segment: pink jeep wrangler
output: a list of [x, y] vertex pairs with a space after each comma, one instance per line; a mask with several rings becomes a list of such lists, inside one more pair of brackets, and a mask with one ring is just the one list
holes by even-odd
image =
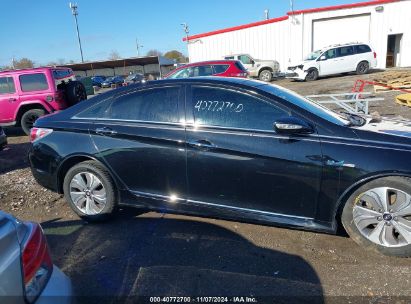
[[75, 79], [72, 69], [64, 68], [42, 67], [44, 68], [39, 68], [20, 70], [0, 71], [0, 126], [21, 126], [25, 133], [29, 134], [35, 120], [41, 116], [57, 111], [62, 110], [78, 102], [87, 98], [86, 91], [83, 84]]

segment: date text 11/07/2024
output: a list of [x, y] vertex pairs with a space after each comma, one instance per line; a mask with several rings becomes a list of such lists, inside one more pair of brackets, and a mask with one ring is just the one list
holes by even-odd
[[240, 296], [230, 297], [209, 297], [205, 296], [197, 297], [176, 297], [168, 296], [166, 297], [150, 297], [149, 300], [150, 303], [258, 303], [257, 299], [253, 297], [244, 296], [244, 297]]

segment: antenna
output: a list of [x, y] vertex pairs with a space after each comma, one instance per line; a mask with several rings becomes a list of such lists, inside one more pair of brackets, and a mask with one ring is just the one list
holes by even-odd
[[269, 19], [269, 9], [266, 9], [264, 10], [265, 20], [267, 20]]
[[186, 36], [186, 41], [188, 45], [189, 42], [188, 38], [189, 32], [189, 25], [188, 27], [187, 23], [181, 23], [181, 24], [183, 27], [183, 31], [185, 32]]

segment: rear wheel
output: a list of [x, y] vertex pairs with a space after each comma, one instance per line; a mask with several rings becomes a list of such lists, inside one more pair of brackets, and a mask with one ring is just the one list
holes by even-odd
[[318, 70], [314, 68], [310, 69], [309, 69], [306, 76], [305, 80], [308, 81], [314, 81], [318, 79]]
[[366, 248], [373, 249], [386, 255], [402, 257], [407, 257], [411, 256], [411, 179], [403, 177], [385, 177], [370, 182], [364, 185], [352, 194], [346, 203], [342, 213], [341, 219], [342, 223], [350, 237], [357, 243]]
[[21, 126], [25, 134], [29, 135], [30, 134], [30, 130], [33, 126], [36, 120], [40, 117], [45, 115], [45, 111], [41, 109], [32, 109], [27, 111], [22, 115], [21, 120]]
[[65, 87], [65, 91], [68, 104], [72, 105], [76, 104], [81, 101], [87, 99], [86, 89], [82, 83], [78, 81], [69, 81]]
[[359, 63], [356, 70], [356, 73], [360, 75], [365, 74], [367, 74], [369, 71], [369, 63], [367, 61], [363, 61]]
[[259, 76], [259, 80], [266, 82], [270, 82], [272, 79], [272, 72], [269, 70], [264, 70], [260, 72]]
[[88, 221], [101, 221], [107, 219], [112, 213], [116, 204], [115, 186], [113, 181], [107, 170], [102, 165], [95, 161], [86, 161], [78, 164], [71, 168], [67, 173], [64, 179], [63, 189], [65, 198], [75, 212], [82, 218]]

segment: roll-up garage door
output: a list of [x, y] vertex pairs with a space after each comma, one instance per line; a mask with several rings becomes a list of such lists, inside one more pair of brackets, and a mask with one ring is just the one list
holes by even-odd
[[324, 19], [313, 20], [313, 36], [312, 47], [314, 51], [330, 45], [357, 42], [361, 42], [368, 43], [370, 40], [370, 14], [364, 14], [360, 15]]

